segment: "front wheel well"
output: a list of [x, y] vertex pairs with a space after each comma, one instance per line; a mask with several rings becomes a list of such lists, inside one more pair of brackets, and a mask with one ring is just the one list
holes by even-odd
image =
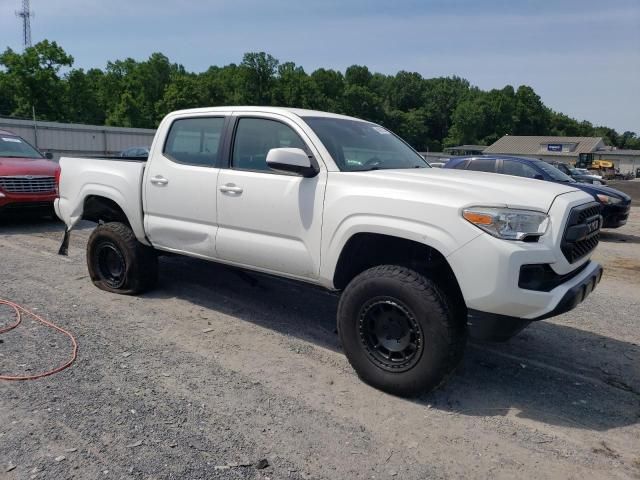
[[447, 294], [451, 295], [456, 305], [466, 308], [461, 290], [455, 275], [444, 255], [436, 249], [425, 244], [403, 238], [388, 235], [371, 233], [357, 233], [349, 239], [341, 252], [333, 278], [333, 284], [336, 289], [343, 290], [353, 278], [370, 268], [381, 265], [398, 265], [410, 268], [438, 283]]
[[120, 206], [114, 201], [108, 198], [94, 195], [91, 195], [85, 198], [82, 217], [83, 220], [91, 221], [97, 223], [121, 222], [130, 227], [130, 223], [126, 215]]

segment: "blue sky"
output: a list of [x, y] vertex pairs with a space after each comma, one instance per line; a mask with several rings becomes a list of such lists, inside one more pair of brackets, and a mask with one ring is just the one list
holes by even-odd
[[[484, 89], [523, 84], [531, 85], [549, 107], [580, 119], [640, 133], [640, 0], [546, 0], [542, 1], [462, 0], [296, 0], [30, 0], [36, 15], [32, 22], [33, 42], [46, 38], [56, 41], [76, 58], [76, 68], [104, 67], [107, 61], [129, 57], [143, 59], [157, 50], [192, 71], [203, 71], [209, 66], [240, 62], [244, 51], [267, 51], [282, 61], [293, 61], [310, 71], [321, 66], [343, 70], [351, 64], [363, 64], [375, 71], [390, 74], [402, 70], [416, 71], [426, 77], [457, 75]], [[0, 48], [20, 49], [20, 25], [13, 12], [20, 7], [20, 0], [0, 0]]]

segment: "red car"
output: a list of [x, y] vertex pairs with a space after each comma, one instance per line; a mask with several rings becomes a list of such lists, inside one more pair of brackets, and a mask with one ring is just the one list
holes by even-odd
[[0, 214], [4, 214], [19, 210], [36, 210], [48, 214], [52, 212], [53, 201], [57, 196], [57, 185], [60, 169], [57, 163], [49, 159], [49, 153], [46, 157], [22, 138], [8, 131], [0, 130]]

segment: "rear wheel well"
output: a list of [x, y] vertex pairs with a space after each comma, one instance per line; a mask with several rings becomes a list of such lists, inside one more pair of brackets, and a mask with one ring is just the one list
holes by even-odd
[[430, 278], [441, 286], [446, 293], [451, 295], [455, 304], [466, 309], [463, 296], [454, 273], [444, 256], [436, 249], [424, 244], [403, 238], [380, 234], [368, 233], [358, 233], [349, 239], [341, 252], [334, 275], [333, 282], [335, 288], [342, 291], [353, 278], [367, 269], [380, 265], [398, 265], [407, 267]]
[[126, 215], [120, 206], [114, 201], [105, 197], [90, 195], [85, 199], [84, 204], [82, 219], [98, 223], [120, 222], [125, 224], [130, 227], [130, 223]]

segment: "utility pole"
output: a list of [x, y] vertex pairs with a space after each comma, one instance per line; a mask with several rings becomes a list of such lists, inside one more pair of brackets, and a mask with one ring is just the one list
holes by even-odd
[[22, 10], [16, 12], [16, 16], [20, 18], [22, 22], [23, 32], [23, 42], [24, 48], [31, 47], [32, 45], [31, 36], [31, 32], [30, 19], [35, 15], [30, 10], [30, 0], [22, 0]]

